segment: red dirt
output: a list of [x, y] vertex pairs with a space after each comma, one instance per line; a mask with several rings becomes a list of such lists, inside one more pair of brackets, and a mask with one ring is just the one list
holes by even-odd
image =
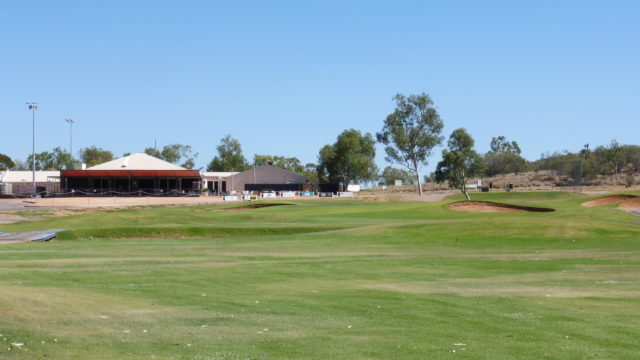
[[624, 208], [640, 208], [640, 197], [638, 197], [628, 200], [625, 201], [620, 204], [619, 207]]
[[488, 213], [503, 212], [547, 212], [554, 211], [553, 209], [541, 208], [537, 208], [513, 205], [478, 201], [465, 201], [448, 205], [447, 208], [457, 211], [466, 212]]
[[587, 207], [593, 207], [606, 205], [626, 200], [631, 199], [638, 198], [633, 195], [611, 195], [582, 203], [582, 206]]

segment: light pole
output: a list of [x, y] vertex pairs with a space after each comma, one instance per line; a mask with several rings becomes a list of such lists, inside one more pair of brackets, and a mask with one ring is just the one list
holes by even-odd
[[70, 142], [69, 151], [71, 158], [71, 162], [73, 163], [72, 143], [72, 125], [75, 121], [71, 119], [65, 119], [65, 121], [69, 124], [70, 134]]
[[30, 103], [25, 103], [29, 106], [27, 107], [32, 110], [32, 184], [34, 188], [34, 194], [35, 192], [35, 188], [36, 184], [35, 179], [35, 168], [36, 164], [35, 157], [35, 112], [38, 108], [38, 103], [32, 103], [34, 102]]

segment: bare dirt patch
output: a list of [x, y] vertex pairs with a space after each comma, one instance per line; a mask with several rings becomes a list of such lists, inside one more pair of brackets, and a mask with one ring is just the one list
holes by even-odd
[[6, 224], [29, 220], [30, 219], [14, 214], [0, 213], [0, 224]]
[[478, 201], [464, 201], [448, 205], [447, 208], [455, 211], [468, 212], [485, 213], [508, 212], [551, 212], [555, 209], [530, 207], [497, 203]]
[[292, 204], [276, 203], [265, 203], [263, 204], [253, 204], [235, 207], [223, 209], [225, 211], [235, 211], [248, 210], [261, 208], [279, 206], [287, 206]]
[[582, 203], [582, 206], [587, 207], [593, 207], [606, 205], [626, 200], [631, 199], [637, 198], [637, 196], [631, 195], [610, 195], [612, 196], [607, 196], [593, 200]]

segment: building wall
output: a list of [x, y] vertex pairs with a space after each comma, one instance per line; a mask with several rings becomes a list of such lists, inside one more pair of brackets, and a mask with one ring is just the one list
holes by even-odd
[[306, 180], [304, 176], [276, 167], [269, 165], [258, 166], [228, 177], [227, 180], [227, 188], [236, 191], [245, 191], [245, 184], [304, 184]]

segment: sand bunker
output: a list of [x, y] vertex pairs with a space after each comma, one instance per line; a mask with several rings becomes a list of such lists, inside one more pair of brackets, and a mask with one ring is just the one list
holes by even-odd
[[589, 207], [593, 207], [606, 205], [626, 200], [633, 199], [637, 198], [637, 196], [631, 195], [610, 195], [612, 196], [607, 196], [593, 200], [582, 203], [582, 206]]
[[551, 212], [555, 209], [543, 208], [529, 207], [514, 205], [480, 201], [464, 201], [448, 205], [447, 208], [457, 211], [466, 212], [488, 213], [505, 212]]
[[640, 208], [640, 197], [636, 197], [631, 199], [630, 199], [623, 202], [618, 206], [621, 208]]
[[292, 204], [276, 203], [266, 203], [262, 204], [253, 204], [236, 207], [228, 208], [222, 210], [227, 211], [234, 211], [247, 210], [260, 208], [278, 206], [285, 206], [290, 205]]

